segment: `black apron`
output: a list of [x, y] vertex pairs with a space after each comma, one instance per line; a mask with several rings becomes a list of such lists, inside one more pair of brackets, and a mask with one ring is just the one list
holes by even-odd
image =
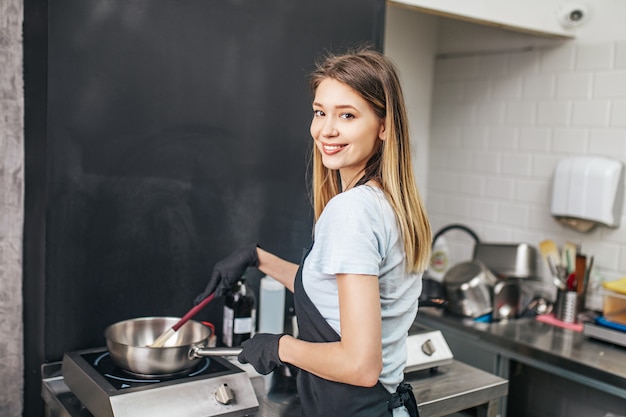
[[[302, 417], [332, 417], [336, 416], [347, 417], [392, 417], [392, 409], [405, 405], [412, 417], [419, 417], [416, 400], [409, 384], [401, 383], [396, 393], [390, 394], [379, 380], [374, 387], [362, 387], [327, 380], [300, 369], [297, 376], [297, 387], [302, 407]], [[294, 284], [294, 305], [298, 323], [299, 339], [310, 342], [340, 342], [340, 337], [327, 322], [305, 292], [302, 280], [302, 270], [305, 257], [309, 254], [310, 248], [304, 255], [296, 276]]]

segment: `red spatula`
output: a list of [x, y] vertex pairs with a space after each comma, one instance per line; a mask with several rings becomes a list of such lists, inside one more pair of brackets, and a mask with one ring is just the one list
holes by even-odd
[[181, 327], [189, 320], [194, 316], [203, 308], [210, 302], [213, 300], [215, 293], [212, 293], [198, 304], [191, 309], [176, 323], [170, 328], [164, 332], [158, 337], [155, 340], [149, 347], [158, 348], [163, 347], [166, 343], [176, 332]]

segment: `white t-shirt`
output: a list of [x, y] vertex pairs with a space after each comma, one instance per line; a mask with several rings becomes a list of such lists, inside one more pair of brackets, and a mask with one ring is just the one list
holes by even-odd
[[406, 341], [407, 333], [417, 314], [418, 300], [422, 287], [421, 274], [406, 273], [403, 241], [393, 211], [382, 190], [368, 186], [358, 186], [336, 196], [328, 203], [315, 226], [314, 244], [303, 265], [302, 277], [306, 293], [332, 328], [341, 336], [338, 297], [338, 288], [335, 274], [341, 273], [375, 275], [379, 277], [379, 284], [382, 315], [382, 343], [383, 369], [379, 379], [388, 392], [394, 392], [402, 380], [406, 359]]

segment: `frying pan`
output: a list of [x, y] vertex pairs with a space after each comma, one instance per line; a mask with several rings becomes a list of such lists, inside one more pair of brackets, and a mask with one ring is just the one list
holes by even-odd
[[237, 355], [241, 352], [241, 348], [207, 348], [211, 330], [195, 320], [189, 320], [175, 332], [163, 347], [150, 347], [157, 337], [181, 320], [175, 317], [145, 317], [121, 321], [107, 327], [105, 333], [107, 347], [114, 363], [121, 368], [131, 373], [146, 376], [154, 376], [180, 373], [193, 368], [202, 357], [219, 356], [230, 356]]

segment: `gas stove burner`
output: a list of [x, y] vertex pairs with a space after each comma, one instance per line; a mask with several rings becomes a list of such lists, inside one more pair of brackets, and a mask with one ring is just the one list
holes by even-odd
[[258, 410], [258, 401], [248, 374], [232, 363], [221, 357], [202, 358], [194, 368], [172, 375], [135, 375], [117, 366], [106, 348], [102, 348], [66, 353], [63, 359], [62, 370], [65, 383], [73, 393], [95, 417], [132, 417], [143, 415], [154, 417], [170, 417], [174, 415], [184, 415], [190, 417], [204, 417], [226, 415], [234, 417], [248, 415]]
[[[202, 358], [199, 363], [191, 368], [174, 373], [150, 375], [137, 373], [124, 369], [118, 367], [114, 362], [109, 352], [107, 351], [100, 354], [85, 355], [86, 360], [101, 374], [109, 379], [120, 381], [123, 383], [141, 383], [145, 384], [162, 382], [187, 377], [191, 377], [202, 374], [206, 371], [217, 371], [215, 363], [210, 370], [211, 362], [209, 358]], [[97, 355], [92, 362], [91, 359], [94, 355]]]

